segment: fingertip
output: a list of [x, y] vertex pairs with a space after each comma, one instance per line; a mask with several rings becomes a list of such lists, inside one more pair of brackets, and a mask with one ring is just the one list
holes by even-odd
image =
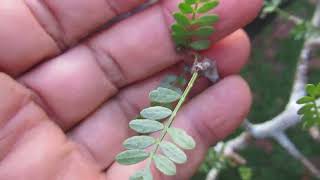
[[234, 75], [227, 77], [223, 80], [214, 86], [208, 89], [196, 98], [193, 104], [198, 104], [197, 106], [203, 108], [199, 108], [196, 113], [190, 113], [190, 115], [197, 114], [198, 120], [193, 122], [196, 129], [198, 133], [199, 138], [205, 146], [209, 146], [224, 138], [233, 132], [237, 128], [238, 128], [243, 121], [246, 117], [250, 109], [251, 105], [252, 98], [250, 89], [247, 83], [239, 76]]

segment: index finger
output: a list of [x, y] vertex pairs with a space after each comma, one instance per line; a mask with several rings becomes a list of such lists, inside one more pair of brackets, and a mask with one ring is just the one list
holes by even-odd
[[[181, 57], [178, 56], [176, 52], [170, 36], [169, 25], [173, 22], [168, 22], [169, 16], [164, 15], [167, 7], [166, 3], [170, 1], [178, 3], [178, 0], [161, 1], [165, 4], [159, 4], [147, 10], [127, 19], [76, 47], [69, 51], [63, 55], [49, 61], [29, 72], [21, 77], [21, 81], [27, 86], [35, 91], [39, 96], [60, 125], [66, 129], [71, 128], [89, 114], [96, 110], [102, 103], [108, 100], [116, 94], [118, 89], [146, 78], [171, 66], [181, 61]], [[217, 28], [214, 36], [222, 38], [223, 34], [228, 34], [240, 28], [240, 26], [249, 22], [243, 22], [243, 17], [248, 15], [248, 19], [253, 19], [257, 12], [260, 6], [260, 0], [255, 1], [254, 6], [246, 6], [252, 4], [252, 0], [245, 0], [240, 2], [237, 0], [221, 0], [221, 7], [219, 16], [226, 19], [230, 23], [224, 23]], [[242, 14], [229, 13], [239, 8], [245, 10], [239, 10]], [[237, 63], [229, 63], [230, 67]]]
[[5, 25], [0, 27], [0, 72], [4, 72], [13, 75], [17, 75], [27, 70], [31, 67], [50, 57], [56, 56], [66, 49], [74, 44], [84, 37], [116, 16], [133, 8], [147, 0], [62, 0], [2, 0], [0, 8], [0, 22]]

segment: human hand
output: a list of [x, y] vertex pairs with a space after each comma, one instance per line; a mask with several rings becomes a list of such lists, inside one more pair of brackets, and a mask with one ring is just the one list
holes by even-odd
[[[142, 0], [50, 0], [43, 1], [31, 0], [22, 1], [16, 0], [2, 0], [0, 8], [0, 21], [2, 25], [0, 29], [0, 72], [0, 95], [0, 180], [103, 180], [126, 180], [141, 165], [129, 166], [121, 166], [114, 162], [114, 156], [122, 150], [121, 142], [134, 133], [128, 129], [128, 121], [135, 117], [142, 108], [148, 105], [148, 92], [156, 87], [165, 73], [177, 71], [181, 58], [177, 55], [169, 33], [169, 27], [172, 22], [170, 15], [179, 0], [164, 0], [142, 12], [98, 33], [93, 32], [118, 14], [129, 10], [142, 3]], [[244, 32], [239, 29], [255, 17], [262, 3], [260, 0], [222, 0], [216, 11], [221, 20], [216, 27], [216, 32], [211, 39], [217, 43], [203, 54], [217, 61], [219, 71], [223, 79], [212, 88], [205, 79], [200, 80], [191, 100], [183, 107], [175, 122], [175, 127], [186, 129], [198, 142], [197, 149], [188, 153], [189, 160], [187, 164], [179, 166], [178, 175], [170, 178], [157, 174], [157, 179], [189, 179], [196, 170], [210, 146], [232, 132], [243, 120], [249, 110], [251, 99], [249, 89], [244, 81], [236, 74], [246, 62], [250, 51], [250, 43]]]

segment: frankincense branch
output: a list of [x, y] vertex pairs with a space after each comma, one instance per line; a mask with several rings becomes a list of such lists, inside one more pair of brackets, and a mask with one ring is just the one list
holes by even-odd
[[[173, 14], [176, 21], [172, 26], [172, 38], [177, 47], [177, 51], [193, 56], [195, 65], [191, 68], [192, 76], [187, 86], [183, 92], [177, 85], [183, 85], [180, 78], [173, 76], [169, 78], [158, 88], [152, 91], [149, 95], [151, 102], [151, 107], [145, 109], [140, 112], [140, 116], [129, 123], [129, 127], [141, 135], [131, 137], [124, 141], [123, 146], [127, 149], [117, 155], [116, 159], [118, 163], [125, 165], [129, 165], [138, 163], [148, 159], [146, 167], [131, 176], [129, 180], [152, 180], [151, 166], [153, 162], [156, 168], [165, 175], [172, 176], [176, 174], [176, 164], [182, 164], [187, 162], [187, 156], [183, 150], [191, 150], [195, 148], [196, 144], [192, 137], [187, 134], [184, 130], [172, 127], [174, 121], [177, 114], [185, 102], [197, 79], [201, 71], [212, 80], [217, 79], [218, 75], [217, 71], [204, 71], [213, 64], [205, 61], [202, 65], [201, 62], [204, 58], [200, 55], [199, 51], [208, 49], [211, 45], [209, 38], [214, 32], [212, 25], [218, 21], [218, 16], [207, 13], [219, 4], [218, 0], [185, 0], [179, 4], [179, 12]], [[160, 131], [160, 136], [156, 138], [150, 134]], [[165, 140], [168, 134], [171, 138], [172, 142]], [[151, 151], [146, 150], [151, 146]], [[175, 105], [174, 109], [170, 108]]]

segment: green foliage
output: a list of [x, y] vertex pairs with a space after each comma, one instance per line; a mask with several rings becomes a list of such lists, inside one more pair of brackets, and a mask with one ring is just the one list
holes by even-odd
[[167, 156], [170, 160], [178, 164], [182, 164], [186, 163], [187, 159], [187, 157], [185, 153], [178, 147], [174, 144], [170, 142], [166, 141], [162, 141], [160, 144], [160, 148], [163, 154]]
[[264, 17], [268, 14], [273, 13], [275, 12], [281, 3], [281, 0], [267, 0], [265, 1], [264, 2], [264, 7], [262, 11], [261, 16]]
[[298, 112], [298, 114], [302, 116], [302, 119], [304, 123], [304, 127], [307, 128], [308, 128], [315, 125], [320, 126], [320, 111], [319, 106], [317, 103], [317, 101], [320, 97], [320, 82], [318, 85], [310, 84], [309, 83], [306, 87], [306, 91], [307, 95], [301, 98], [297, 101], [297, 103], [302, 105], [302, 106]]
[[242, 180], [251, 180], [252, 178], [252, 169], [248, 167], [242, 166], [238, 168], [239, 173]]
[[312, 22], [306, 21], [302, 21], [302, 22], [295, 25], [291, 32], [291, 33], [293, 37], [297, 40], [301, 39], [305, 39], [313, 37], [313, 36], [318, 37], [320, 34], [320, 29], [318, 27], [314, 27], [311, 23]]
[[176, 91], [166, 88], [160, 87], [159, 88], [151, 92], [149, 96], [151, 100], [151, 101], [161, 103], [171, 103], [177, 101], [181, 96], [181, 94]]
[[[150, 107], [145, 109], [141, 111], [140, 115], [143, 117], [147, 119], [154, 120], [161, 120], [166, 118], [172, 114], [172, 111], [168, 108], [160, 106], [153, 106], [155, 107]], [[158, 92], [158, 90], [155, 90], [150, 93], [152, 94]], [[160, 99], [164, 101], [167, 100], [165, 99], [167, 98]], [[169, 89], [166, 90], [169, 91]]]
[[[141, 135], [128, 138], [122, 144], [127, 150], [117, 155], [116, 159], [118, 163], [125, 165], [135, 164], [148, 159], [147, 166], [143, 169], [134, 173], [129, 180], [152, 180], [153, 178], [150, 168], [153, 162], [156, 168], [165, 175], [172, 176], [176, 174], [176, 164], [182, 164], [186, 163], [188, 158], [184, 150], [191, 150], [196, 147], [196, 143], [193, 138], [181, 129], [171, 127], [176, 116], [186, 99], [199, 75], [198, 71], [194, 71], [190, 80], [183, 93], [180, 87], [186, 86], [186, 80], [181, 76], [169, 76], [162, 82], [160, 87], [150, 92], [149, 97], [152, 106], [144, 109], [140, 113], [140, 119], [134, 119], [129, 123], [129, 127]], [[214, 32], [213, 24], [219, 20], [218, 15], [206, 14], [211, 10], [220, 4], [218, 0], [185, 0], [179, 4], [179, 12], [172, 14], [177, 23], [172, 25], [172, 38], [176, 44], [177, 49], [193, 50], [198, 51], [205, 50], [209, 48], [211, 44], [209, 38]], [[152, 137], [150, 133], [158, 132], [161, 131], [157, 138]], [[167, 134], [171, 137], [172, 142], [164, 140]], [[199, 61], [200, 55], [196, 54], [194, 62]], [[147, 149], [149, 146], [151, 150]], [[174, 110], [172, 107], [175, 105]]]
[[297, 40], [311, 38], [311, 37], [320, 35], [320, 29], [317, 27], [313, 26], [311, 22], [308, 20], [302, 19], [279, 8], [280, 5], [282, 1], [280, 0], [272, 0], [268, 1], [265, 1], [265, 5], [262, 12], [261, 16], [264, 17], [268, 14], [273, 13], [277, 13], [281, 16], [293, 22], [296, 25], [292, 28], [291, 35]]
[[176, 21], [176, 23], [172, 25], [172, 38], [176, 44], [179, 49], [185, 49], [198, 51], [205, 50], [209, 48], [211, 44], [209, 38], [214, 32], [213, 24], [215, 24], [219, 19], [217, 15], [211, 14], [206, 14], [211, 10], [218, 6], [219, 2], [218, 0], [185, 0], [179, 4], [179, 8], [180, 12], [175, 13], [173, 16]]
[[233, 161], [233, 160], [228, 157], [227, 158], [224, 154], [224, 143], [219, 143], [214, 149], [210, 150], [209, 157], [207, 161], [200, 167], [200, 172], [205, 172], [206, 175], [212, 168], [213, 168], [219, 171], [221, 171], [229, 169], [236, 168], [237, 170], [238, 175], [236, 176], [240, 176], [241, 180], [251, 180], [252, 178], [252, 169], [246, 166], [240, 166]]
[[184, 131], [180, 129], [171, 127], [171, 128], [168, 129], [168, 132], [171, 137], [171, 138], [176, 144], [182, 148], [187, 150], [191, 150], [195, 148], [196, 144], [196, 143], [191, 136], [190, 136]]
[[[143, 119], [135, 119], [129, 122], [129, 127], [141, 135], [130, 137], [123, 142], [123, 146], [127, 149], [117, 155], [116, 160], [119, 163], [125, 165], [130, 165], [138, 163], [148, 159], [147, 167], [137, 172], [130, 177], [131, 180], [152, 180], [153, 178], [150, 169], [151, 164], [154, 163], [157, 169], [165, 175], [172, 176], [176, 174], [176, 164], [183, 164], [187, 162], [187, 154], [182, 150], [191, 150], [195, 148], [196, 144], [193, 138], [181, 129], [171, 127], [174, 119], [177, 113], [190, 91], [198, 75], [196, 72], [191, 79], [187, 87], [183, 93], [177, 85], [184, 85], [186, 81], [184, 78], [175, 76], [169, 76], [162, 82], [160, 87], [150, 92], [149, 97], [151, 103], [156, 105], [144, 109], [139, 113]], [[161, 131], [158, 138], [153, 137], [150, 133], [158, 132]], [[173, 143], [163, 139], [169, 134]], [[176, 106], [173, 110], [167, 107], [176, 103]]]
[[171, 176], [172, 176], [176, 174], [176, 166], [168, 157], [158, 154], [160, 155], [155, 155], [154, 157], [154, 161], [156, 166], [159, 171], [166, 175]]
[[125, 165], [130, 165], [138, 163], [148, 158], [150, 154], [142, 150], [138, 149], [134, 149], [130, 150], [127, 150], [117, 155], [116, 159], [118, 163]]
[[124, 141], [123, 146], [127, 149], [145, 149], [150, 146], [156, 143], [156, 142], [155, 138], [148, 136], [134, 136]]
[[138, 120], [132, 120], [129, 124], [130, 128], [139, 133], [143, 134], [156, 132], [161, 130], [164, 129], [164, 125], [162, 123], [152, 120], [144, 119], [140, 119]]
[[[277, 33], [287, 21], [283, 18], [274, 20], [271, 18], [258, 26], [263, 26], [254, 39], [253, 44], [253, 54], [249, 63], [242, 72], [243, 75], [250, 85], [254, 94], [254, 103], [252, 107], [249, 119], [254, 120], [254, 123], [261, 123], [283, 111], [289, 98], [292, 87], [297, 62], [303, 42], [302, 40], [297, 41], [283, 34], [279, 37]], [[253, 170], [252, 179], [257, 180], [289, 180], [314, 179], [305, 174], [305, 170], [299, 161], [293, 158], [280, 146], [276, 143], [272, 142], [272, 150], [265, 151], [265, 147], [252, 145], [239, 153], [247, 160], [248, 165]], [[290, 138], [307, 157], [311, 159], [318, 156], [320, 152], [319, 144], [314, 142], [307, 131], [301, 131], [301, 127], [292, 127], [287, 132]], [[307, 19], [311, 18], [313, 14], [315, 6], [311, 1], [293, 1], [287, 5], [285, 11], [293, 12], [302, 18]], [[205, 179], [208, 172], [212, 167], [214, 163], [212, 150], [210, 150], [205, 162], [201, 167], [196, 176], [191, 180], [200, 180]], [[230, 167], [220, 172], [219, 180], [240, 180], [238, 168], [234, 167]], [[319, 68], [313, 67], [310, 74], [310, 83], [315, 83], [319, 82], [320, 74]], [[239, 134], [234, 134], [231, 138]], [[269, 51], [274, 52], [270, 55]]]

